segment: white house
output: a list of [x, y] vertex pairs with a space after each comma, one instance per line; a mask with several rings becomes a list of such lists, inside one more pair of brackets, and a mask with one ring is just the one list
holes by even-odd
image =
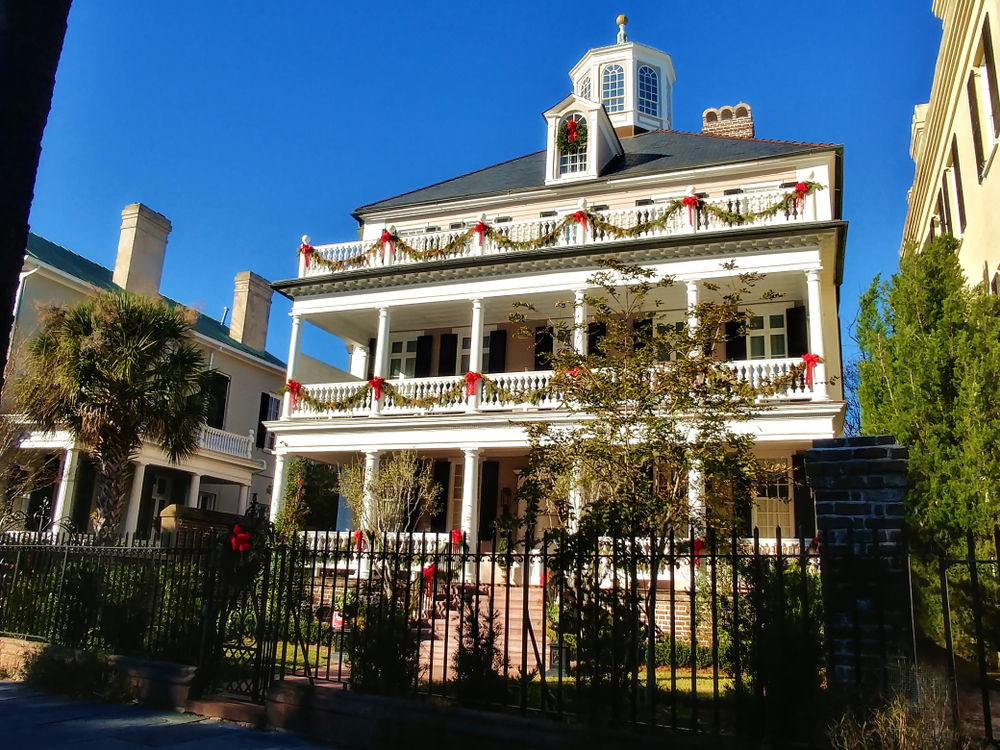
[[[237, 275], [230, 327], [201, 313], [197, 316], [193, 336], [206, 355], [207, 364], [222, 375], [218, 382], [218, 406], [199, 436], [197, 453], [174, 466], [155, 445], [145, 444], [133, 465], [129, 505], [124, 516], [124, 531], [145, 535], [158, 526], [160, 513], [171, 504], [232, 515], [242, 513], [255, 498], [266, 505], [273, 490], [275, 460], [262, 422], [278, 415], [279, 401], [276, 395], [285, 380], [285, 364], [264, 350], [272, 292], [266, 279], [245, 271]], [[165, 217], [138, 203], [124, 208], [115, 270], [105, 268], [34, 234], [29, 236], [16, 304], [12, 352], [16, 353], [38, 332], [38, 308], [51, 303], [71, 304], [96, 293], [117, 288], [157, 297], [170, 223]], [[43, 529], [54, 523], [61, 529], [87, 530], [97, 494], [96, 467], [68, 433], [45, 434], [27, 429], [21, 439], [21, 450], [50, 452], [60, 461], [59, 482], [16, 499], [14, 510], [25, 515], [28, 529]]]
[[[568, 413], [552, 398], [533, 405], [486, 395], [481, 381], [469, 397], [455, 387], [482, 374], [511, 393], [541, 387], [552, 377], [545, 360], [555, 345], [586, 348], [597, 332], [554, 343], [547, 321], [588, 322], [583, 298], [599, 258], [613, 254], [680, 282], [653, 295], [668, 319], [687, 320], [689, 307], [709, 292], [702, 282], [726, 282], [732, 275], [722, 264], [734, 260], [740, 270], [765, 273], [767, 287], [783, 294], [780, 300], [751, 302], [755, 315], [748, 336], [732, 336], [723, 356], [743, 378], [788, 371], [808, 352], [822, 356], [813, 386], [791, 388], [751, 424], [760, 456], [786, 461], [787, 478], [761, 490], [752, 521], [765, 532], [780, 525], [788, 534], [800, 526], [812, 537], [812, 500], [794, 490], [793, 475], [813, 440], [841, 435], [843, 416], [838, 308], [847, 226], [842, 217], [842, 146], [755, 139], [751, 108], [745, 104], [704, 111], [702, 133], [673, 132], [671, 97], [675, 76], [671, 55], [627, 39], [623, 17], [616, 45], [590, 50], [570, 72], [572, 92], [545, 113], [544, 150], [354, 210], [360, 229], [358, 241], [300, 247], [297, 277], [272, 285], [294, 301], [287, 375], [314, 403], [285, 395], [281, 418], [265, 425], [276, 437], [277, 475], [292, 455], [341, 465], [362, 460], [373, 468], [387, 450], [414, 449], [433, 462], [436, 479], [444, 488], [445, 510], [425, 523], [431, 531], [458, 529], [489, 540], [492, 520], [516, 499], [518, 471], [525, 465], [527, 441], [516, 421], [568, 419]], [[301, 366], [300, 344], [304, 325], [313, 325], [345, 341], [350, 354], [350, 377], [316, 382]], [[514, 301], [531, 301], [538, 310], [535, 341], [514, 338], [508, 317]], [[624, 238], [575, 218], [582, 210], [618, 228], [642, 227], [638, 237]], [[276, 492], [270, 508], [276, 514], [282, 498]], [[562, 299], [577, 303], [564, 310], [555, 304]]]

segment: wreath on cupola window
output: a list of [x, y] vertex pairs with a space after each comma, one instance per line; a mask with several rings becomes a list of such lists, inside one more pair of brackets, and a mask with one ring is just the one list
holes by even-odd
[[585, 150], [587, 145], [587, 126], [585, 120], [569, 118], [562, 123], [557, 131], [556, 142], [557, 148], [560, 153], [567, 154], [574, 154]]

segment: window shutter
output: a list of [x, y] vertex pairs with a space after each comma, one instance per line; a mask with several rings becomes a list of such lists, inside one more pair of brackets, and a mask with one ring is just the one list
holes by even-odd
[[807, 319], [806, 310], [804, 306], [786, 309], [786, 316], [787, 348], [788, 356], [794, 358], [802, 356], [808, 352]]
[[984, 64], [987, 69], [988, 84], [994, 139], [1000, 134], [1000, 90], [996, 76], [996, 68], [993, 50], [989, 18], [987, 17], [984, 23], [982, 35], [984, 48]]
[[415, 363], [414, 376], [418, 378], [431, 377], [433, 339], [433, 335], [423, 335], [417, 337], [416, 344], [417, 348], [416, 352]]
[[439, 511], [430, 518], [430, 531], [439, 533], [447, 531], [447, 513], [449, 482], [451, 474], [451, 462], [446, 460], [434, 461], [433, 468], [433, 478], [435, 486], [439, 487], [437, 498]]
[[256, 448], [263, 449], [266, 443], [266, 429], [262, 423], [268, 418], [271, 396], [266, 392], [261, 394], [258, 423], [256, 437]]
[[726, 323], [725, 331], [726, 333], [726, 361], [738, 361], [747, 359], [747, 347], [746, 338], [742, 333], [743, 321], [730, 321]]
[[587, 353], [594, 355], [604, 353], [597, 350], [600, 345], [602, 340], [606, 335], [606, 323], [591, 322], [588, 326], [588, 348]]
[[796, 527], [795, 534], [800, 535], [808, 542], [816, 535], [816, 518], [815, 507], [811, 493], [806, 480], [804, 461], [804, 455], [800, 454], [792, 456], [792, 479], [793, 509]]
[[438, 374], [439, 377], [452, 376], [456, 374], [458, 335], [453, 333], [441, 334], [440, 340]]
[[977, 172], [979, 180], [982, 180], [985, 163], [984, 146], [980, 118], [980, 111], [977, 92], [977, 86], [974, 74], [970, 74], [967, 86], [967, 93], [969, 102], [972, 132], [977, 166]]
[[507, 330], [495, 330], [490, 333], [490, 348], [486, 371], [489, 373], [502, 373], [506, 371]]
[[367, 369], [367, 380], [372, 380], [374, 377], [374, 371], [377, 354], [377, 340], [374, 338], [369, 339]]
[[633, 321], [633, 327], [636, 337], [633, 343], [633, 350], [638, 351], [648, 345], [652, 341], [653, 327], [653, 323], [652, 319], [637, 319]]
[[966, 226], [964, 197], [961, 173], [957, 143], [957, 137], [953, 136], [951, 148], [952, 164], [954, 175], [956, 195], [956, 209], [958, 222], [959, 232], [964, 232]]
[[549, 370], [552, 366], [553, 340], [553, 329], [550, 327], [541, 326], [535, 328], [534, 370]]
[[497, 515], [499, 484], [499, 461], [484, 461], [482, 465], [481, 490], [478, 537], [479, 541], [492, 541], [494, 530], [493, 526]]

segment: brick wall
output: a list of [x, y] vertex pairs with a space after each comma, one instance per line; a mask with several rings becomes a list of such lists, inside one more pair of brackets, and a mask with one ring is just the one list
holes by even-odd
[[704, 111], [702, 133], [723, 137], [743, 139], [754, 139], [755, 131], [751, 108], [744, 103], [733, 106], [728, 106], [717, 109], [711, 108]]

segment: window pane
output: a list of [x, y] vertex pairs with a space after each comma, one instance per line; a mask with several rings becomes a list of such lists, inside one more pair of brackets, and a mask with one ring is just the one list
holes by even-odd
[[752, 359], [765, 359], [765, 338], [762, 336], [750, 336], [751, 351], [750, 354]]
[[784, 329], [784, 314], [779, 314], [777, 315], [769, 315], [769, 327], [773, 329]]
[[391, 347], [391, 353], [396, 354], [402, 353], [403, 349], [403, 343], [398, 341], [396, 342], [392, 342]]
[[462, 349], [467, 350], [471, 349], [471, 337], [462, 337]]
[[486, 334], [483, 338], [483, 342], [482, 346], [484, 351], [488, 350], [490, 346], [490, 336]]
[[470, 354], [463, 354], [461, 358], [461, 362], [460, 371], [463, 373], [469, 372], [470, 364]]
[[749, 322], [749, 330], [764, 330], [764, 320], [763, 316], [757, 316], [751, 318]]
[[402, 361], [398, 358], [390, 359], [390, 378], [395, 378], [400, 374], [401, 370]]
[[416, 340], [406, 341], [406, 353], [415, 353], [417, 349], [417, 344]]
[[784, 357], [786, 352], [785, 347], [785, 338], [784, 334], [770, 335], [771, 353], [771, 357], [774, 358]]
[[408, 377], [415, 377], [415, 358], [407, 358], [404, 362], [404, 366], [403, 370], [404, 374]]

